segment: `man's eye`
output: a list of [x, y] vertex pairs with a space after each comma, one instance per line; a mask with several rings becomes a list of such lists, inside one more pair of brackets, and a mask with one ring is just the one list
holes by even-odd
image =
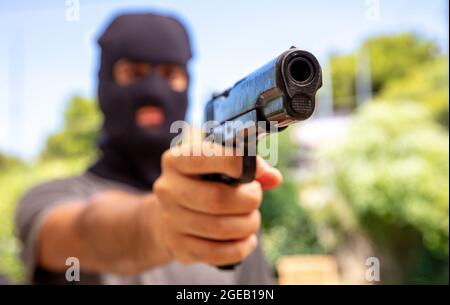
[[144, 77], [144, 73], [142, 71], [136, 70], [138, 71], [133, 71], [133, 75], [132, 75], [134, 79], [138, 79]]
[[162, 67], [159, 68], [158, 72], [160, 75], [161, 76], [165, 78], [170, 78], [172, 73], [173, 72], [171, 68], [162, 66]]
[[114, 67], [114, 77], [116, 81], [119, 85], [129, 85], [129, 84], [149, 76], [151, 72], [152, 68], [149, 63], [137, 62], [133, 62], [126, 60], [119, 60]]

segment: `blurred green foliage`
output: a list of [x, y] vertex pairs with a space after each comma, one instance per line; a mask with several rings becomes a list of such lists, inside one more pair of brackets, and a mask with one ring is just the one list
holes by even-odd
[[75, 96], [71, 101], [66, 110], [64, 118], [64, 125], [62, 130], [50, 136], [41, 155], [41, 160], [66, 159], [83, 158], [87, 156], [95, 157], [95, 145], [99, 130], [99, 126], [101, 121], [101, 116], [97, 108], [97, 104], [90, 100], [77, 96]]
[[365, 41], [358, 50], [349, 54], [335, 54], [331, 56], [330, 64], [333, 83], [333, 96], [336, 109], [353, 109], [356, 105], [356, 91], [355, 87], [356, 73], [356, 67], [361, 56], [365, 52], [370, 64], [371, 76], [373, 95], [376, 95], [385, 89], [388, 84], [402, 79], [409, 76], [410, 73], [423, 73], [423, 78], [427, 78], [430, 74], [428, 69], [433, 68], [429, 65], [443, 56], [439, 52], [437, 47], [433, 42], [414, 34], [408, 33], [403, 33], [398, 35], [386, 36], [379, 36], [370, 38]]
[[362, 52], [368, 52], [369, 57], [373, 90], [375, 94], [379, 93], [388, 83], [402, 78], [406, 76], [414, 70], [438, 58], [439, 54], [438, 49], [435, 43], [425, 38], [408, 33], [391, 36], [380, 36], [368, 39], [362, 46], [359, 51]]
[[303, 207], [299, 204], [298, 197], [298, 184], [294, 178], [293, 173], [299, 153], [299, 147], [294, 144], [291, 139], [291, 134], [289, 129], [281, 133], [276, 134], [264, 139], [260, 145], [267, 145], [265, 142], [271, 141], [271, 137], [277, 137], [279, 146], [277, 168], [282, 172], [284, 181], [278, 188], [271, 190], [265, 192], [263, 202], [261, 206], [263, 233], [263, 248], [270, 264], [274, 269], [277, 261], [282, 255], [309, 254], [324, 252], [317, 238], [316, 228]]
[[[377, 101], [366, 105], [358, 110], [351, 123], [350, 129], [344, 139], [329, 145], [325, 144], [317, 154], [318, 165], [315, 169], [313, 183], [327, 188], [337, 194], [326, 199], [325, 209], [328, 205], [345, 204], [357, 223], [355, 227], [349, 227], [348, 222], [338, 222], [342, 216], [330, 212], [325, 218], [323, 210], [318, 212], [322, 217], [322, 224], [334, 223], [334, 234], [346, 235], [350, 231], [360, 229], [364, 231], [374, 244], [377, 256], [389, 259], [392, 264], [383, 266], [387, 269], [383, 272], [385, 282], [419, 283], [448, 282], [449, 210], [449, 132], [434, 121], [430, 110], [416, 103], [397, 103]], [[393, 265], [398, 269], [396, 273], [388, 270]]]
[[93, 101], [76, 96], [68, 104], [65, 114], [64, 125], [61, 131], [57, 132], [49, 137], [38, 162], [34, 164], [27, 164], [14, 157], [0, 154], [0, 183], [1, 187], [0, 198], [0, 272], [7, 275], [12, 282], [20, 282], [24, 280], [24, 270], [18, 258], [19, 252], [19, 243], [13, 236], [14, 209], [20, 196], [29, 188], [43, 181], [59, 177], [75, 174], [82, 172], [95, 156], [95, 140], [97, 136], [101, 117], [96, 105]]
[[18, 158], [4, 154], [0, 154], [0, 170], [1, 172], [16, 168], [19, 168], [25, 165], [23, 161]]
[[349, 110], [355, 107], [356, 103], [355, 81], [356, 79], [356, 57], [353, 53], [349, 55], [333, 55], [331, 58], [330, 63], [332, 79], [332, 87], [333, 93], [334, 107], [338, 110], [343, 110], [341, 109]]
[[82, 172], [85, 168], [87, 162], [87, 158], [81, 158], [77, 160], [54, 160], [32, 165], [25, 165], [18, 167], [0, 171], [0, 185], [2, 186], [0, 196], [0, 273], [7, 275], [11, 282], [16, 283], [24, 282], [25, 276], [23, 267], [19, 259], [19, 251], [20, 247], [19, 243], [14, 237], [14, 211], [18, 200], [25, 191], [36, 184], [49, 179], [57, 178]]
[[394, 80], [386, 85], [380, 94], [381, 98], [393, 101], [401, 101], [403, 100], [420, 102], [424, 104], [431, 110], [432, 114], [437, 121], [448, 128], [449, 124], [449, 93], [448, 89], [449, 79], [449, 64], [448, 57], [443, 56], [430, 62], [428, 62], [410, 72], [406, 77]]

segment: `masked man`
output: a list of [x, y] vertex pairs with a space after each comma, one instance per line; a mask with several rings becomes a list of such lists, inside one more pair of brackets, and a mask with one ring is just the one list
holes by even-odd
[[[203, 181], [200, 177], [204, 173], [219, 172], [235, 178], [240, 176], [242, 159], [237, 156], [190, 156], [186, 154], [173, 154], [177, 150], [192, 149], [206, 144], [199, 143], [170, 149], [170, 143], [174, 135], [169, 133], [170, 123], [183, 119], [187, 108], [189, 79], [187, 65], [192, 53], [186, 29], [175, 18], [147, 13], [122, 15], [114, 19], [99, 39], [101, 54], [98, 95], [100, 108], [105, 117], [99, 146], [101, 153], [99, 159], [83, 175], [48, 182], [37, 186], [27, 192], [18, 205], [16, 217], [17, 231], [23, 245], [23, 258], [31, 281], [35, 283], [66, 283], [74, 278], [64, 276], [68, 268], [81, 268], [80, 283], [181, 284], [250, 284], [271, 283], [271, 277], [259, 247], [257, 235], [260, 225], [259, 205], [262, 198], [262, 190], [275, 187], [281, 182], [281, 175], [259, 158], [256, 179], [253, 183], [231, 186], [216, 182]], [[230, 271], [220, 270], [216, 266], [242, 262], [238, 267]]]

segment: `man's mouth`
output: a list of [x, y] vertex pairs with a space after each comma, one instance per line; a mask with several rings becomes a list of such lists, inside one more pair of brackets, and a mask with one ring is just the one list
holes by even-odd
[[136, 122], [139, 127], [147, 129], [148, 128], [152, 128], [161, 126], [164, 122], [165, 118], [163, 110], [160, 107], [156, 106], [143, 106], [136, 111], [136, 117], [135, 115]]

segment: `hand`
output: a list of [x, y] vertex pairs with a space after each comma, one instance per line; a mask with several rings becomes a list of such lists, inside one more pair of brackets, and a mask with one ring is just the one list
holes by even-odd
[[[276, 187], [281, 183], [282, 177], [279, 171], [269, 166], [262, 158], [258, 157], [257, 162], [256, 180], [250, 183], [231, 186], [218, 182], [204, 181], [200, 178], [202, 174], [211, 173], [222, 173], [235, 178], [240, 176], [242, 169], [242, 157], [236, 156], [194, 156], [185, 152], [196, 148], [191, 145], [177, 147], [167, 151], [162, 158], [162, 174], [155, 183], [153, 191], [160, 204], [162, 242], [172, 257], [179, 262], [186, 263], [202, 262], [214, 265], [224, 265], [236, 263], [245, 259], [255, 248], [257, 244], [257, 238], [256, 234], [260, 226], [261, 217], [258, 209], [262, 200], [263, 190]], [[193, 145], [212, 145], [199, 143]]]

